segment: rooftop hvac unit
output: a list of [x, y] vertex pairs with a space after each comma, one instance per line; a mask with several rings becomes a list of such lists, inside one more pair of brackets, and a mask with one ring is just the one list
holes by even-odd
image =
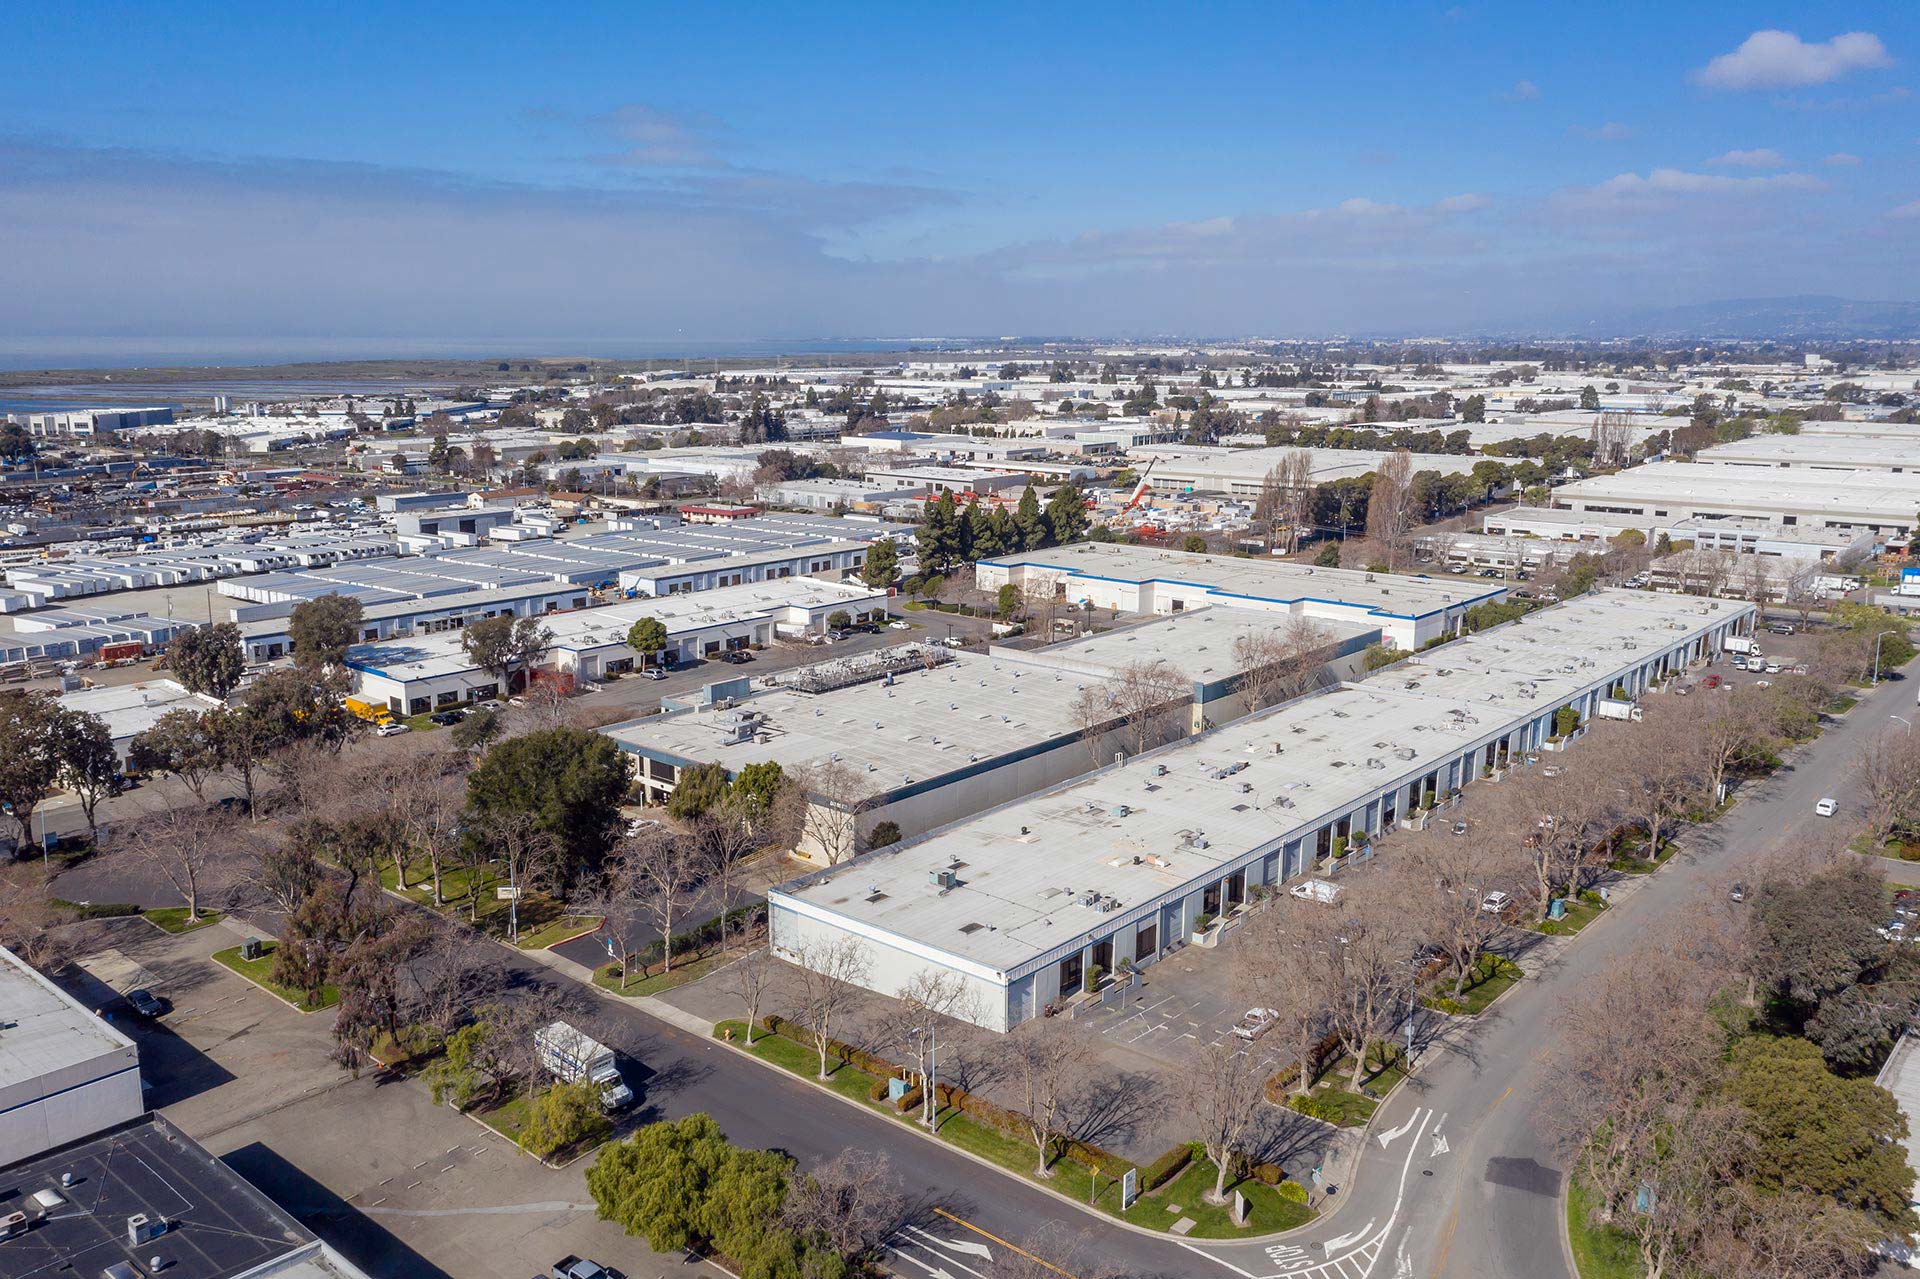
[[933, 886], [942, 891], [949, 891], [956, 887], [958, 883], [956, 873], [950, 868], [939, 868], [930, 872], [930, 882]]
[[1167, 766], [1163, 764], [1155, 764], [1152, 770], [1153, 776], [1165, 776], [1168, 771]]
[[1120, 804], [1115, 806], [1112, 811], [1112, 815], [1117, 818], [1124, 818], [1130, 815], [1131, 810], [1129, 806], [1125, 804]]
[[167, 1230], [167, 1223], [162, 1219], [155, 1219], [144, 1213], [136, 1213], [126, 1219], [127, 1240], [130, 1247], [137, 1247], [160, 1237]]

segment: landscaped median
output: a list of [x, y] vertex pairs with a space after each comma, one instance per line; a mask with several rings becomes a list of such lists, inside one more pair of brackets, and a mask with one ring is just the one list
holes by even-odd
[[264, 942], [261, 958], [249, 960], [242, 957], [241, 947], [237, 946], [214, 952], [213, 960], [302, 1012], [315, 1012], [338, 1004], [338, 990], [331, 985], [321, 986], [319, 1002], [308, 1002], [307, 992], [297, 991], [272, 979], [276, 942]]
[[[1139, 1171], [1139, 1197], [1124, 1213], [1119, 1207], [1121, 1179], [1134, 1164], [1087, 1144], [1056, 1138], [1049, 1153], [1048, 1178], [1037, 1178], [1038, 1148], [1019, 1127], [1019, 1118], [976, 1095], [939, 1083], [935, 1138], [1133, 1226], [1195, 1238], [1228, 1239], [1272, 1234], [1305, 1224], [1317, 1215], [1305, 1204], [1305, 1188], [1285, 1180], [1275, 1165], [1253, 1165], [1242, 1177], [1229, 1177], [1228, 1188], [1244, 1194], [1249, 1210], [1245, 1226], [1234, 1226], [1227, 1206], [1207, 1203], [1217, 1170], [1196, 1144], [1176, 1146]], [[754, 1044], [746, 1046], [746, 1022], [731, 1019], [715, 1026], [715, 1035], [761, 1060], [828, 1089], [869, 1110], [929, 1132], [921, 1122], [921, 1093], [914, 1087], [898, 1100], [888, 1099], [889, 1079], [904, 1078], [898, 1068], [843, 1044], [829, 1054], [829, 1079], [818, 1080], [819, 1057], [812, 1045], [783, 1034], [784, 1020], [772, 1017], [770, 1027], [756, 1030]]]
[[1443, 981], [1434, 989], [1446, 991], [1422, 997], [1422, 1005], [1436, 1011], [1455, 1016], [1473, 1016], [1482, 1012], [1524, 976], [1523, 969], [1511, 960], [1489, 954], [1484, 954], [1479, 957], [1457, 996], [1453, 994], [1451, 984]]
[[1267, 1080], [1264, 1086], [1266, 1101], [1337, 1127], [1359, 1127], [1367, 1124], [1383, 1099], [1405, 1077], [1404, 1052], [1379, 1040], [1369, 1045], [1366, 1063], [1360, 1074], [1359, 1091], [1352, 1090], [1354, 1059], [1351, 1052], [1344, 1052], [1338, 1035], [1330, 1035], [1321, 1042], [1313, 1056], [1317, 1066], [1305, 1092], [1296, 1089], [1299, 1065], [1288, 1066]]
[[169, 933], [178, 935], [196, 930], [217, 922], [222, 916], [218, 911], [203, 910], [196, 916], [190, 916], [186, 907], [166, 907], [143, 910], [141, 914], [151, 923]]

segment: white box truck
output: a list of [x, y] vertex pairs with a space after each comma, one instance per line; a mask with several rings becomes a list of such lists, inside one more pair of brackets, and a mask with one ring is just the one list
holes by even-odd
[[1601, 698], [1597, 700], [1596, 713], [1599, 717], [1608, 719], [1639, 722], [1643, 717], [1643, 708], [1629, 700], [1610, 698]]
[[552, 1075], [565, 1082], [589, 1081], [598, 1088], [603, 1107], [610, 1111], [623, 1109], [633, 1103], [633, 1095], [619, 1073], [616, 1053], [563, 1021], [556, 1021], [536, 1031], [535, 1040], [540, 1063]]
[[1291, 895], [1299, 899], [1315, 901], [1324, 904], [1332, 904], [1338, 901], [1344, 890], [1343, 886], [1323, 879], [1309, 879], [1291, 886], [1288, 891]]
[[1727, 651], [1738, 654], [1745, 654], [1753, 652], [1757, 645], [1756, 641], [1752, 636], [1738, 635], [1731, 635], [1725, 639], [1724, 646]]

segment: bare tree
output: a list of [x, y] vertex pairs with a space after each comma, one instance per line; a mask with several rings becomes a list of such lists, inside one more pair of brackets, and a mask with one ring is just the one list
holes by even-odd
[[1268, 1033], [1286, 1045], [1298, 1066], [1292, 1091], [1304, 1097], [1311, 1088], [1318, 1065], [1318, 1047], [1331, 1022], [1330, 991], [1334, 983], [1339, 916], [1318, 904], [1284, 896], [1268, 909], [1254, 915], [1244, 931], [1241, 945], [1235, 951], [1239, 981], [1256, 1005], [1269, 1011], [1275, 1020]]
[[[522, 812], [496, 815], [488, 818], [485, 824], [485, 833], [511, 889], [517, 894], [531, 890], [551, 887], [559, 866], [559, 846], [556, 839], [538, 826], [532, 814]], [[510, 940], [517, 940], [517, 895], [510, 913]], [[477, 909], [477, 883], [474, 901]]]
[[882, 1033], [910, 1059], [922, 1090], [922, 1123], [929, 1128], [935, 1128], [938, 1105], [935, 1095], [937, 1082], [935, 1061], [940, 1035], [950, 1021], [969, 1019], [977, 1014], [977, 1004], [965, 976], [950, 970], [923, 967], [895, 992], [895, 1001], [883, 1023]]
[[819, 1079], [828, 1079], [828, 1057], [836, 1025], [859, 998], [857, 985], [867, 980], [870, 965], [864, 951], [853, 938], [809, 942], [795, 950], [800, 1015], [819, 1055]]
[[1035, 577], [1029, 570], [1029, 576], [1022, 589], [1022, 605], [1030, 623], [1030, 630], [1042, 637], [1044, 642], [1052, 642], [1054, 623], [1058, 618], [1063, 602], [1056, 580], [1050, 577]]
[[202, 893], [232, 870], [234, 855], [241, 842], [241, 825], [223, 810], [190, 806], [160, 810], [116, 832], [111, 843], [163, 876], [185, 903], [190, 923], [199, 921]]
[[793, 778], [801, 809], [799, 817], [801, 840], [830, 866], [839, 864], [858, 851], [859, 834], [858, 825], [861, 802], [872, 792], [861, 776], [836, 758], [797, 769]]
[[1303, 693], [1332, 641], [1330, 633], [1304, 616], [1295, 615], [1282, 628], [1244, 633], [1235, 639], [1232, 650], [1235, 663], [1241, 670], [1240, 685], [1248, 712], [1263, 709]]
[[1867, 799], [1868, 833], [1872, 846], [1878, 848], [1894, 830], [1920, 820], [1920, 737], [1907, 729], [1891, 729], [1880, 734], [1858, 759], [1855, 771]]
[[851, 1262], [876, 1255], [903, 1222], [910, 1202], [886, 1155], [848, 1149], [792, 1181], [781, 1213], [786, 1225], [807, 1237], [822, 1240], [837, 1254]]
[[672, 971], [674, 926], [701, 880], [702, 856], [695, 842], [659, 826], [648, 826], [620, 841], [609, 870], [609, 879], [619, 886], [615, 892], [642, 903], [660, 934], [663, 950], [663, 971]]
[[1286, 552], [1290, 554], [1298, 549], [1303, 534], [1309, 526], [1313, 498], [1312, 453], [1304, 449], [1294, 449], [1285, 454], [1276, 467], [1281, 494], [1280, 517], [1285, 533]]
[[1781, 593], [1781, 602], [1795, 613], [1803, 630], [1810, 624], [1812, 614], [1824, 606], [1824, 601], [1815, 588], [1815, 581], [1820, 572], [1816, 567], [1810, 565], [1798, 568], [1792, 571]]
[[764, 947], [754, 947], [725, 969], [727, 984], [741, 999], [746, 1011], [746, 1040], [749, 1047], [753, 1044], [755, 1030], [766, 994], [777, 970], [769, 951]]
[[1593, 454], [1595, 465], [1609, 469], [1625, 466], [1630, 459], [1632, 432], [1626, 413], [1618, 412], [1603, 412], [1596, 418], [1590, 434], [1594, 449]]
[[1367, 535], [1381, 546], [1389, 571], [1400, 565], [1413, 519], [1411, 454], [1404, 450], [1397, 450], [1386, 455], [1374, 472], [1374, 479], [1368, 502]]
[[1138, 755], [1174, 735], [1176, 722], [1182, 729], [1192, 694], [1191, 684], [1164, 660], [1131, 663], [1117, 671], [1111, 687], [1114, 708], [1117, 712], [1133, 754]]
[[1059, 1123], [1070, 1091], [1082, 1085], [1090, 1055], [1089, 1045], [1076, 1033], [1065, 1025], [1034, 1023], [1009, 1036], [1004, 1049], [1009, 1078], [1023, 1102], [1022, 1120], [1037, 1151], [1036, 1175], [1044, 1179], [1052, 1176], [1049, 1163]]
[[57, 905], [49, 890], [47, 868], [35, 860], [0, 863], [0, 944], [36, 966], [44, 966], [56, 958], [59, 937], [54, 928], [69, 919], [66, 908]]
[[1409, 988], [1413, 945], [1412, 928], [1398, 902], [1378, 897], [1363, 899], [1347, 894], [1340, 905], [1327, 908], [1341, 918], [1334, 979], [1328, 992], [1332, 1024], [1353, 1059], [1349, 1087], [1357, 1092], [1366, 1073], [1368, 1048], [1388, 1032]]
[[1182, 1100], [1209, 1158], [1216, 1164], [1216, 1179], [1208, 1201], [1218, 1204], [1225, 1201], [1227, 1180], [1235, 1155], [1243, 1150], [1246, 1137], [1257, 1118], [1263, 1101], [1264, 1078], [1257, 1057], [1231, 1036], [1201, 1047], [1182, 1072]]
[[1458, 836], [1434, 826], [1396, 841], [1395, 864], [1402, 897], [1411, 906], [1411, 916], [1429, 941], [1444, 950], [1454, 971], [1453, 998], [1459, 998], [1478, 961], [1505, 928], [1500, 913], [1484, 909], [1489, 893], [1517, 893], [1525, 876], [1525, 867], [1510, 842], [1483, 842], [1469, 820], [1467, 834]]

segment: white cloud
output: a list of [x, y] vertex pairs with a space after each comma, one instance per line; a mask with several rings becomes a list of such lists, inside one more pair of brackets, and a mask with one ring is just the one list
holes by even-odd
[[1590, 127], [1577, 125], [1569, 126], [1567, 133], [1572, 136], [1601, 141], [1620, 141], [1632, 136], [1636, 132], [1633, 128], [1623, 123], [1610, 121], [1596, 127]]
[[1831, 167], [1846, 167], [1857, 166], [1862, 163], [1862, 159], [1857, 155], [1845, 152], [1836, 152], [1823, 157], [1822, 164]]
[[1463, 193], [1443, 198], [1436, 202], [1433, 207], [1436, 212], [1444, 214], [1468, 213], [1479, 211], [1489, 207], [1491, 201], [1487, 196], [1476, 193]]
[[1755, 31], [1733, 52], [1717, 56], [1691, 75], [1694, 82], [1712, 89], [1737, 90], [1809, 86], [1828, 83], [1854, 72], [1887, 67], [1893, 62], [1878, 36], [1867, 32], [1848, 32], [1825, 42], [1805, 42], [1795, 33], [1776, 30]]
[[1920, 198], [1895, 208], [1889, 211], [1886, 216], [1895, 219], [1920, 219]]
[[1778, 151], [1770, 148], [1760, 148], [1745, 150], [1730, 150], [1708, 161], [1709, 165], [1724, 167], [1735, 167], [1757, 169], [1778, 169], [1786, 167], [1787, 161]]
[[1541, 96], [1541, 90], [1535, 83], [1527, 79], [1521, 79], [1516, 81], [1511, 91], [1511, 97], [1520, 100], [1535, 100]]
[[1555, 193], [1555, 202], [1574, 209], [1635, 211], [1666, 206], [1682, 200], [1699, 197], [1744, 197], [1772, 192], [1825, 190], [1827, 183], [1811, 175], [1795, 172], [1746, 177], [1660, 168], [1645, 174], [1623, 173], [1591, 187], [1572, 187]]

